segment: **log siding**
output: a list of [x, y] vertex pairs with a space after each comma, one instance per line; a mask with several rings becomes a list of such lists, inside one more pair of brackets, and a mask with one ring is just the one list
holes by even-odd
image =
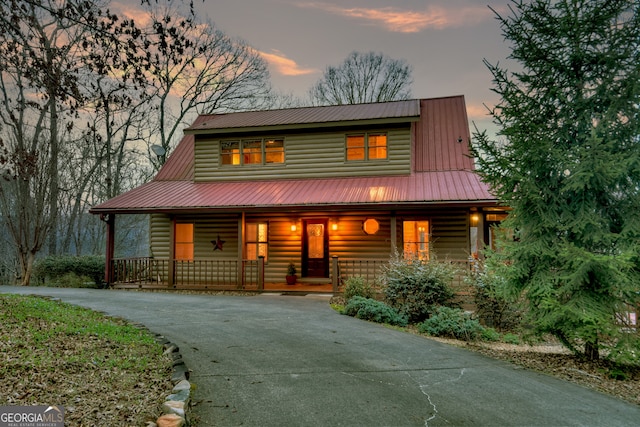
[[[345, 140], [347, 134], [352, 133], [351, 129], [344, 129], [339, 131], [308, 134], [272, 135], [260, 135], [260, 138], [284, 138], [285, 150], [285, 164], [245, 165], [221, 165], [220, 152], [221, 142], [229, 139], [224, 137], [209, 138], [197, 137], [195, 143], [195, 182], [234, 180], [263, 180], [289, 178], [327, 178], [349, 176], [394, 175], [411, 173], [411, 127], [408, 125], [402, 128], [367, 128], [366, 131], [382, 132], [387, 134], [388, 159], [355, 162], [346, 160]], [[232, 137], [236, 140], [243, 137]]]

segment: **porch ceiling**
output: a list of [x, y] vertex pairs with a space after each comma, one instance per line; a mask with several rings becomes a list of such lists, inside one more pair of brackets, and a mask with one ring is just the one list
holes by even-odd
[[191, 181], [176, 181], [154, 180], [91, 209], [90, 213], [142, 213], [176, 211], [223, 210], [244, 210], [278, 208], [296, 208], [367, 207], [390, 205], [456, 204], [460, 203], [475, 204], [497, 204], [496, 200], [487, 187], [473, 171], [434, 171], [400, 176], [362, 177], [331, 179], [313, 179], [195, 183]]

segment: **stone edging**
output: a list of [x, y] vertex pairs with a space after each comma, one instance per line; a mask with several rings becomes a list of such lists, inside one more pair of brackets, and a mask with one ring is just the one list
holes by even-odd
[[189, 371], [181, 357], [178, 346], [172, 343], [161, 335], [156, 335], [156, 339], [163, 346], [163, 355], [170, 355], [173, 360], [173, 369], [171, 379], [174, 386], [170, 393], [166, 398], [162, 406], [163, 414], [157, 419], [155, 423], [149, 422], [146, 427], [185, 427], [189, 425], [189, 419], [188, 414], [191, 402], [191, 384], [189, 381]]

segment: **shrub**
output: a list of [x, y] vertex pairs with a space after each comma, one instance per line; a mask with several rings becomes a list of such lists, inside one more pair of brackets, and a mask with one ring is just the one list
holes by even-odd
[[[38, 260], [34, 265], [34, 278], [44, 284], [55, 285], [63, 285], [67, 287], [75, 287], [68, 284], [73, 283], [78, 284], [78, 277], [84, 277], [82, 285], [87, 287], [87, 282], [92, 282], [98, 287], [102, 287], [104, 279], [105, 259], [99, 256], [51, 256]], [[70, 273], [74, 274], [76, 278], [71, 279]], [[67, 275], [65, 280], [61, 279]]]
[[494, 328], [490, 327], [486, 328], [483, 328], [481, 334], [481, 339], [484, 341], [495, 342], [500, 341], [501, 337], [500, 333], [497, 332]]
[[73, 272], [69, 272], [47, 283], [48, 286], [68, 288], [95, 288], [99, 287], [92, 279], [86, 276], [80, 276]]
[[640, 337], [637, 332], [624, 332], [620, 339], [611, 347], [607, 358], [616, 364], [622, 366], [640, 367]]
[[515, 334], [509, 333], [508, 333], [504, 335], [502, 339], [505, 343], [517, 345], [521, 343], [521, 340], [519, 336]]
[[345, 282], [344, 294], [344, 298], [348, 301], [355, 296], [359, 296], [365, 298], [374, 298], [374, 288], [370, 284], [366, 282], [365, 278], [361, 276], [353, 276], [348, 278]]
[[499, 272], [500, 266], [494, 266], [490, 257], [484, 263], [479, 261], [474, 271], [466, 278], [466, 282], [474, 288], [475, 292], [474, 299], [477, 316], [483, 321], [485, 325], [493, 327], [500, 331], [507, 331], [517, 329], [520, 325], [522, 321], [522, 310], [517, 301], [514, 301], [506, 296], [505, 288], [506, 282]]
[[426, 333], [434, 336], [443, 337], [449, 337], [468, 341], [477, 339], [481, 335], [483, 328], [477, 320], [472, 318], [471, 315], [458, 308], [442, 307], [438, 307], [435, 311], [434, 315], [419, 325], [418, 328], [419, 332]]
[[407, 316], [410, 323], [418, 323], [430, 317], [436, 306], [448, 305], [455, 294], [450, 285], [458, 270], [451, 263], [434, 260], [421, 261], [416, 259], [406, 260], [396, 254], [384, 269], [385, 283], [386, 281], [385, 292], [386, 301], [401, 314]]
[[360, 296], [353, 296], [348, 302], [344, 309], [343, 314], [359, 318], [359, 319], [399, 326], [407, 326], [407, 321], [406, 317], [402, 316], [392, 308], [380, 301], [368, 298], [364, 298]]

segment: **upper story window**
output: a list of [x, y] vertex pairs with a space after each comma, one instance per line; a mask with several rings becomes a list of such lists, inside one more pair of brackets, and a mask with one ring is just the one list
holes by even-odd
[[382, 160], [387, 159], [387, 135], [384, 133], [364, 133], [360, 134], [355, 134], [347, 135], [346, 140], [346, 157], [348, 161]]
[[230, 141], [221, 141], [221, 164], [234, 166], [245, 165], [261, 165], [279, 163], [284, 163], [284, 139], [249, 139]]

